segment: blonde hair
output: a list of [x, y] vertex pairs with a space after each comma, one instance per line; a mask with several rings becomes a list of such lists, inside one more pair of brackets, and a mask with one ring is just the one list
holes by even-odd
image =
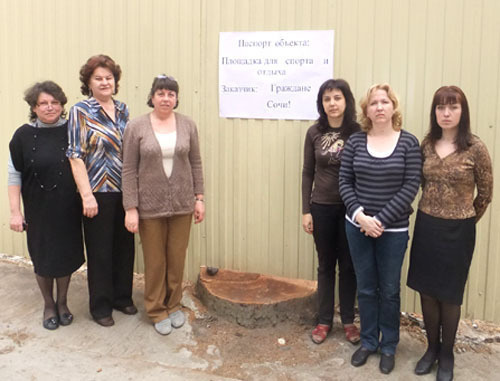
[[392, 117], [392, 126], [394, 130], [399, 131], [402, 125], [402, 115], [399, 109], [399, 101], [394, 91], [390, 85], [386, 83], [382, 84], [375, 84], [370, 87], [367, 92], [366, 96], [361, 100], [360, 105], [362, 112], [360, 116], [360, 122], [361, 128], [364, 132], [368, 132], [373, 127], [371, 119], [367, 115], [367, 109], [370, 98], [373, 92], [377, 90], [383, 90], [387, 92], [388, 98], [393, 102], [394, 113]]

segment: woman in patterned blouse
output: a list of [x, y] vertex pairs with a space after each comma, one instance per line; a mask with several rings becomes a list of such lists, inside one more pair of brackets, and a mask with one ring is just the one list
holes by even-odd
[[[422, 196], [420, 200], [411, 252], [408, 286], [419, 291], [428, 342], [428, 349], [416, 365], [415, 373], [419, 375], [429, 373], [435, 361], [439, 361], [437, 380], [452, 380], [454, 364], [453, 347], [460, 316], [460, 310], [467, 278], [475, 244], [475, 225], [484, 214], [492, 196], [492, 186], [493, 182], [491, 161], [486, 147], [479, 138], [471, 134], [468, 102], [461, 89], [455, 86], [445, 86], [438, 89], [434, 95], [430, 116], [430, 130], [422, 143], [423, 167]], [[475, 188], [478, 194], [474, 198]]]
[[354, 324], [354, 305], [356, 293], [356, 280], [346, 237], [344, 220], [345, 208], [339, 193], [339, 172], [344, 145], [351, 134], [360, 130], [356, 117], [355, 101], [348, 83], [341, 79], [329, 79], [321, 85], [317, 98], [317, 108], [320, 116], [315, 124], [308, 129], [304, 145], [304, 161], [302, 175], [302, 189], [303, 211], [302, 224], [305, 232], [313, 235], [318, 257], [318, 323], [312, 332], [312, 341], [318, 345], [325, 340], [332, 327], [334, 311], [335, 269], [338, 261], [339, 269], [339, 286], [340, 314], [347, 340], [354, 344], [360, 341], [359, 330]]
[[80, 70], [81, 92], [89, 98], [73, 106], [70, 111], [68, 127], [69, 145], [67, 152], [78, 189], [82, 198], [85, 244], [87, 253], [90, 312], [95, 321], [102, 326], [112, 326], [114, 322], [112, 315], [113, 308], [121, 311], [126, 314], [135, 314], [137, 310], [132, 301], [132, 291], [134, 252], [134, 236], [125, 229], [121, 182], [122, 170], [122, 143], [124, 130], [129, 118], [127, 105], [112, 98], [117, 92], [122, 69], [109, 57], [101, 54], [90, 58]]

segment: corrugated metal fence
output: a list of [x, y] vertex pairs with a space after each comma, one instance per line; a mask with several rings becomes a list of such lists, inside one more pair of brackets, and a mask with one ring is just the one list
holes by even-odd
[[[193, 230], [186, 274], [193, 281], [201, 264], [294, 277], [315, 279], [316, 260], [311, 238], [301, 231], [300, 190], [303, 137], [310, 123], [295, 121], [224, 119], [218, 118], [218, 35], [223, 31], [317, 30], [335, 29], [335, 76], [349, 80], [357, 99], [374, 82], [390, 82], [399, 93], [404, 113], [404, 127], [421, 138], [427, 128], [432, 93], [442, 84], [456, 84], [463, 88], [470, 101], [473, 131], [486, 142], [494, 161], [495, 177], [499, 179], [500, 111], [500, 2], [493, 0], [306, 0], [289, 1], [269, 0], [90, 0], [86, 1], [66, 0], [0, 0], [0, 102], [3, 118], [0, 128], [4, 142], [0, 148], [0, 185], [6, 190], [7, 143], [14, 130], [27, 120], [28, 109], [22, 100], [23, 90], [36, 80], [53, 79], [65, 89], [70, 104], [80, 100], [78, 70], [91, 54], [108, 53], [123, 67], [123, 77], [117, 98], [128, 103], [133, 117], [147, 112], [146, 96], [154, 76], [162, 72], [176, 77], [181, 85], [179, 111], [192, 116], [199, 126], [206, 183], [207, 219]], [[496, 188], [493, 204], [478, 227], [478, 239], [464, 306], [464, 316], [500, 321], [500, 292], [496, 275], [500, 270], [500, 239], [495, 227], [500, 225], [498, 193]], [[0, 214], [2, 218], [0, 252], [15, 255], [27, 255], [24, 236], [11, 232], [8, 227], [9, 212], [6, 192], [0, 192]], [[403, 286], [403, 310], [416, 311], [420, 306], [413, 292]], [[139, 249], [136, 270], [142, 271], [142, 256]]]

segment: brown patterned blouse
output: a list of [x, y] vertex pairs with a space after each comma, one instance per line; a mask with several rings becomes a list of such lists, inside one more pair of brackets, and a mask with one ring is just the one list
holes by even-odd
[[[423, 172], [422, 183], [423, 193], [419, 203], [419, 209], [425, 213], [439, 218], [450, 219], [464, 219], [476, 216], [476, 222], [481, 218], [492, 198], [493, 180], [491, 160], [486, 147], [477, 136], [473, 136], [472, 145], [466, 150], [462, 152], [454, 152], [443, 158], [439, 157], [432, 144], [423, 142], [422, 146], [423, 162]], [[475, 186], [478, 193], [474, 199]]]

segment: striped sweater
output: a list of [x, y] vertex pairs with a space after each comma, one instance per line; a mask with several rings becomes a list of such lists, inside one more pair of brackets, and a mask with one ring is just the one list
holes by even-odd
[[367, 135], [363, 131], [351, 135], [344, 149], [341, 166], [339, 183], [341, 196], [347, 208], [346, 219], [358, 227], [354, 220], [355, 215], [362, 209], [366, 215], [373, 216], [383, 223], [385, 231], [403, 231], [408, 229], [409, 222], [408, 218], [412, 211], [411, 205], [417, 193], [420, 182], [421, 168], [421, 154], [417, 138], [408, 132], [402, 130], [395, 148], [391, 155], [383, 158], [374, 157], [367, 151]]

